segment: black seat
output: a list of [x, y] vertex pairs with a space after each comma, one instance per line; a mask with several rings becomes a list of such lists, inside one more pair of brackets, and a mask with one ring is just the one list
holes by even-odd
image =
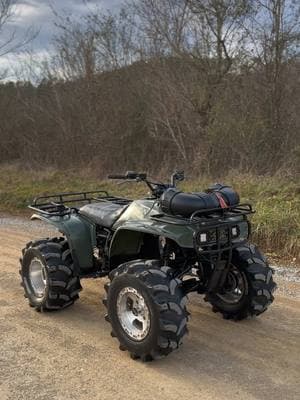
[[112, 226], [120, 216], [127, 207], [127, 205], [121, 205], [113, 203], [107, 202], [100, 202], [98, 203], [94, 203], [88, 204], [80, 208], [80, 214], [84, 215], [90, 219], [95, 223], [104, 227], [111, 228]]

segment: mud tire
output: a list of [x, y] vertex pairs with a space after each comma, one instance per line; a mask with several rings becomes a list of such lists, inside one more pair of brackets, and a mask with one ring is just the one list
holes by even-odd
[[221, 299], [217, 294], [210, 294], [206, 295], [206, 300], [212, 304], [214, 312], [220, 312], [225, 319], [241, 320], [248, 317], [257, 316], [265, 312], [274, 300], [273, 294], [276, 288], [276, 285], [273, 280], [273, 271], [268, 265], [267, 261], [264, 255], [259, 251], [257, 247], [251, 244], [244, 244], [244, 245], [236, 248], [233, 252], [232, 264], [244, 275], [247, 287], [247, 291], [240, 301], [236, 304], [228, 304]]
[[[110, 273], [109, 277], [110, 282], [105, 285], [105, 289], [107, 293], [107, 298], [103, 302], [107, 309], [108, 313], [106, 319], [111, 324], [112, 330], [112, 336], [119, 340], [121, 350], [127, 350], [133, 359], [140, 359], [143, 361], [149, 361], [166, 356], [179, 347], [182, 343], [183, 338], [188, 332], [187, 328], [188, 314], [186, 307], [187, 298], [184, 294], [181, 288], [181, 281], [173, 277], [171, 268], [165, 266], [161, 267], [160, 262], [155, 260], [137, 260], [122, 265]], [[131, 286], [140, 292], [143, 297], [150, 311], [150, 330], [146, 337], [141, 341], [135, 341], [126, 333], [122, 327], [117, 314], [117, 299], [118, 295], [123, 288]]]
[[[20, 271], [21, 279], [21, 285], [24, 289], [24, 296], [28, 299], [29, 305], [39, 311], [59, 310], [67, 307], [73, 304], [79, 297], [79, 293], [81, 289], [80, 281], [78, 276], [75, 272], [75, 269], [68, 243], [64, 237], [59, 238], [43, 239], [28, 243], [22, 251], [22, 258], [20, 259], [21, 267]], [[29, 266], [34, 258], [40, 261], [44, 266], [46, 284], [43, 294], [38, 296], [32, 285], [29, 274]]]

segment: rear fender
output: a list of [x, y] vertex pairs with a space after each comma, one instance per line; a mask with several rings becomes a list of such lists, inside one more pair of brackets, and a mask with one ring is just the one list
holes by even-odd
[[48, 223], [54, 226], [61, 233], [66, 236], [70, 248], [74, 263], [78, 271], [87, 269], [93, 267], [93, 249], [96, 245], [96, 229], [95, 225], [88, 221], [82, 216], [77, 214], [73, 214], [64, 216], [50, 216], [39, 214], [33, 214], [30, 220], [40, 220]]

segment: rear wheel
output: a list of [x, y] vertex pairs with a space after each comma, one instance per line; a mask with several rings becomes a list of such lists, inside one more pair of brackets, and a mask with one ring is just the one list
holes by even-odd
[[276, 287], [272, 277], [272, 270], [268, 265], [266, 259], [256, 246], [246, 244], [233, 250], [232, 261], [224, 287], [217, 293], [207, 295], [205, 299], [211, 303], [215, 312], [220, 312], [224, 318], [229, 319], [241, 320], [249, 316], [257, 316], [264, 312], [274, 300], [273, 293]]
[[24, 288], [25, 293], [24, 296], [28, 299], [29, 305], [40, 311], [61, 309], [71, 305], [79, 298], [78, 294], [81, 289], [80, 281], [74, 270], [74, 265], [66, 238], [54, 238], [52, 239], [44, 239], [28, 243], [22, 252], [21, 265], [20, 273], [22, 280], [21, 284]]
[[112, 325], [112, 335], [118, 338], [121, 350], [128, 350], [134, 359], [140, 358], [144, 361], [150, 361], [167, 355], [180, 346], [183, 338], [187, 331], [187, 323], [188, 315], [185, 305], [187, 299], [180, 286], [181, 281], [172, 277], [172, 270], [166, 266], [161, 267], [159, 262], [154, 260], [140, 260], [123, 264], [109, 275], [111, 282], [106, 284], [107, 298], [104, 302], [108, 311], [107, 319]]

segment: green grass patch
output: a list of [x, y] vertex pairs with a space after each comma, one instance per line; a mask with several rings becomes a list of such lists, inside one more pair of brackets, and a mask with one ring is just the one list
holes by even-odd
[[[268, 253], [274, 253], [281, 258], [285, 258], [289, 261], [300, 261], [300, 185], [298, 180], [290, 178], [278, 177], [260, 177], [249, 175], [232, 175], [218, 179], [231, 185], [240, 193], [242, 202], [251, 202], [257, 211], [252, 218], [253, 226], [253, 241]], [[147, 194], [147, 188], [142, 184], [129, 183], [117, 186], [116, 182], [99, 180], [95, 173], [87, 170], [81, 171], [61, 171], [53, 170], [37, 171], [30, 169], [26, 169], [15, 166], [1, 166], [0, 171], [0, 212], [16, 214], [25, 212], [32, 199], [37, 196], [61, 192], [91, 190], [106, 190], [113, 194], [131, 198], [137, 198]], [[188, 191], [197, 191], [204, 190], [212, 180], [204, 177], [196, 180], [188, 180], [181, 185], [182, 189]]]

